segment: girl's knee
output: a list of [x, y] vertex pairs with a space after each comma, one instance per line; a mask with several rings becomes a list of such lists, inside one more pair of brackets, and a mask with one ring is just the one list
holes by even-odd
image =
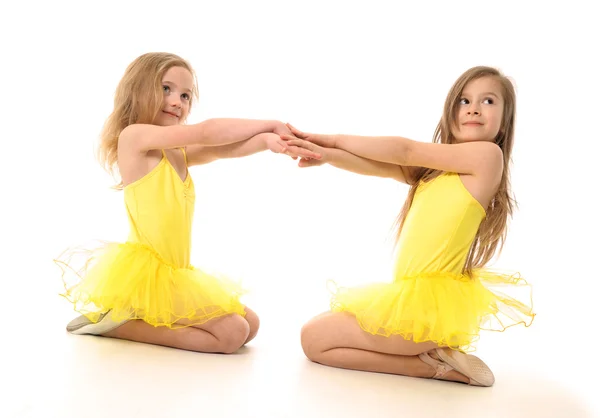
[[310, 321], [302, 327], [300, 336], [302, 349], [306, 356], [312, 361], [316, 361], [321, 352], [319, 341], [320, 341], [319, 334], [319, 328], [314, 321]]
[[249, 334], [245, 342], [248, 342], [254, 338], [257, 334], [260, 327], [260, 321], [258, 316], [255, 312], [250, 309], [246, 307], [245, 309], [246, 311], [245, 319], [249, 326]]
[[243, 346], [247, 339], [250, 333], [250, 325], [242, 316], [235, 314], [224, 318], [221, 322], [218, 330], [216, 330], [215, 337], [219, 340], [222, 353], [230, 354], [233, 353]]
[[301, 346], [306, 356], [312, 361], [319, 362], [322, 354], [336, 345], [336, 335], [340, 326], [339, 319], [339, 314], [335, 314], [328, 311], [321, 314], [313, 318], [304, 325], [301, 330]]

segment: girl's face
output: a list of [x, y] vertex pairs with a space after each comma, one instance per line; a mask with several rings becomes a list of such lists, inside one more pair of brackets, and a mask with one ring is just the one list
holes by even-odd
[[167, 70], [162, 79], [163, 101], [161, 110], [154, 120], [154, 124], [162, 126], [167, 126], [176, 125], [186, 120], [190, 110], [190, 101], [192, 93], [193, 83], [193, 78], [190, 72], [186, 68], [175, 66]]
[[504, 102], [502, 95], [502, 87], [499, 81], [493, 77], [486, 76], [471, 81], [465, 86], [460, 97], [460, 101], [456, 116], [456, 126], [452, 126], [452, 133], [458, 143], [477, 141], [485, 141], [494, 142], [499, 132], [502, 121]]

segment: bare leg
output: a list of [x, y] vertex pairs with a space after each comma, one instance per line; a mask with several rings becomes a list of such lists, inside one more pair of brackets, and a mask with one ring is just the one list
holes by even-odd
[[177, 348], [192, 351], [212, 353], [233, 353], [253, 338], [258, 331], [259, 323], [257, 315], [251, 310], [246, 307], [247, 318], [234, 314], [221, 317], [211, 320], [203, 324], [177, 329], [171, 329], [167, 327], [154, 327], [141, 320], [130, 321], [102, 336]]
[[[438, 347], [434, 342], [417, 343], [407, 340], [400, 336], [383, 337], [370, 334], [361, 329], [354, 316], [343, 313], [328, 313], [320, 314], [303, 326], [301, 334], [301, 343], [306, 356], [312, 361], [334, 367], [418, 377], [430, 378], [434, 376], [435, 369], [419, 359], [418, 355]], [[443, 379], [468, 383], [470, 379], [454, 370], [445, 375]]]

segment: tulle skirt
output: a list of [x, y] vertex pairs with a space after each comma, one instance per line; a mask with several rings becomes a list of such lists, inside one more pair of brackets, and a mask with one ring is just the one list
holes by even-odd
[[115, 321], [126, 319], [140, 319], [152, 325], [176, 328], [204, 323], [218, 317], [234, 313], [245, 316], [244, 306], [239, 299], [245, 292], [241, 285], [227, 278], [209, 274], [191, 266], [180, 268], [166, 261], [150, 247], [137, 243], [105, 243], [91, 250], [80, 248], [70, 249], [54, 260], [62, 269], [65, 291], [62, 295], [73, 304], [75, 310], [89, 318], [92, 322], [96, 322], [101, 314], [110, 311], [111, 318]]
[[351, 288], [335, 288], [331, 303], [331, 311], [336, 312], [347, 312], [353, 314], [363, 330], [374, 335], [388, 336], [399, 335], [416, 342], [432, 341], [441, 346], [445, 346], [465, 352], [475, 351], [474, 343], [478, 340], [480, 330], [504, 331], [508, 327], [519, 324], [530, 326], [534, 318], [530, 285], [517, 274], [505, 274], [488, 270], [476, 270], [471, 277], [445, 272], [437, 272], [421, 274], [413, 277], [401, 277], [390, 283], [377, 283]]

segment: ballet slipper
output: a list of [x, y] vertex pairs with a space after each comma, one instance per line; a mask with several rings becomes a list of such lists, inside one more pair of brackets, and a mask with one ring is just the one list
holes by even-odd
[[[431, 366], [437, 371], [432, 378], [441, 380], [449, 372], [454, 370], [466, 376], [469, 380], [469, 385], [487, 387], [492, 386], [495, 381], [494, 375], [487, 365], [478, 357], [447, 348], [439, 348], [423, 353], [418, 356], [422, 361]], [[433, 351], [438, 356], [439, 360], [429, 356]]]
[[127, 319], [117, 322], [112, 320], [109, 315], [110, 311], [101, 314], [97, 322], [93, 322], [89, 319], [82, 315], [69, 322], [66, 329], [70, 334], [81, 335], [87, 334], [94, 335], [101, 335], [115, 329], [129, 320]]

